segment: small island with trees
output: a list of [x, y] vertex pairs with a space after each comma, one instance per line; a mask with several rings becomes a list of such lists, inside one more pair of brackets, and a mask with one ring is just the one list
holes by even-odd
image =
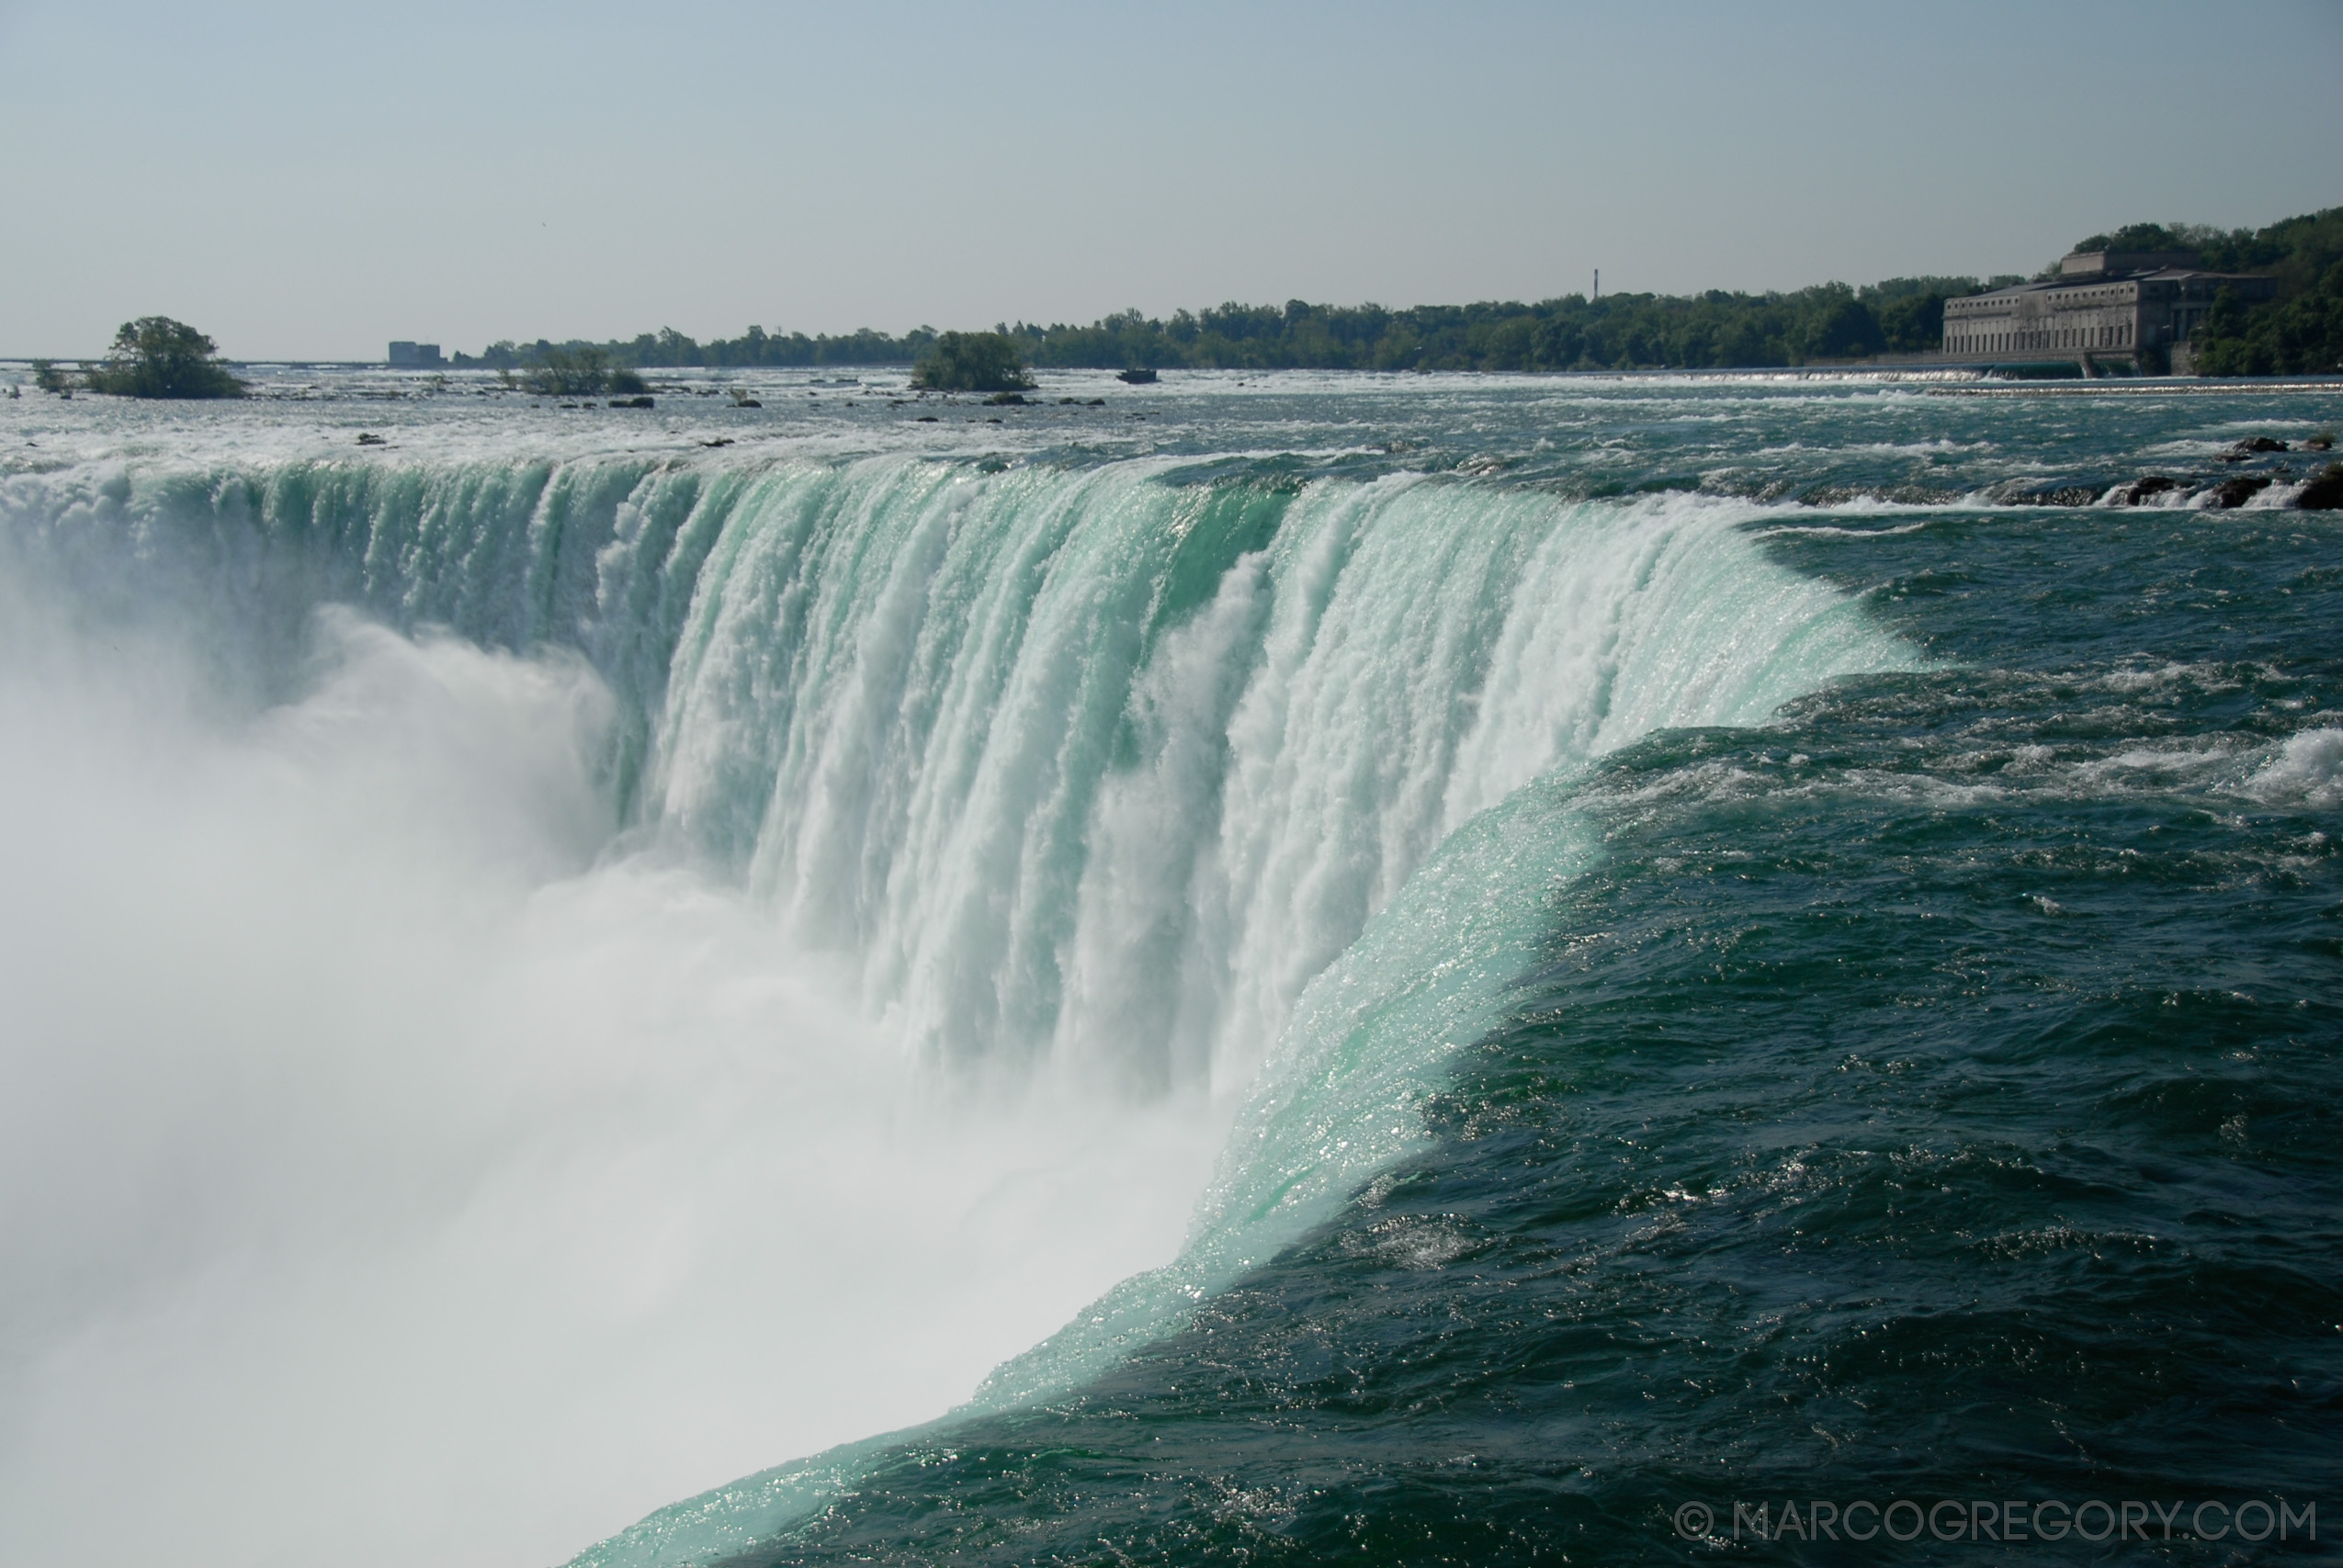
[[46, 390], [65, 392], [75, 387], [110, 395], [145, 399], [216, 399], [243, 397], [246, 387], [220, 359], [213, 339], [187, 324], [164, 316], [146, 316], [120, 325], [104, 363], [83, 362], [76, 374], [59, 371], [51, 360], [32, 361], [37, 385]]
[[1004, 333], [942, 333], [915, 365], [911, 385], [922, 390], [952, 390], [1009, 394], [1032, 389], [1036, 384], [1027, 372], [1019, 344]]
[[551, 396], [636, 395], [647, 391], [646, 382], [631, 368], [612, 366], [607, 351], [592, 345], [550, 350], [528, 367], [522, 382], [531, 393]]

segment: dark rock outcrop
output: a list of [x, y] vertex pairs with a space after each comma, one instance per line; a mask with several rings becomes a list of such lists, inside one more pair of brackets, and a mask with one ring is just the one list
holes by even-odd
[[2295, 498], [2294, 506], [2305, 510], [2343, 510], [2343, 463], [2331, 463], [2322, 469], [2308, 481]]
[[2149, 498], [2180, 489], [2179, 481], [2164, 475], [2146, 475], [2118, 488], [2110, 494], [2110, 505], [2144, 505]]
[[2272, 475], [2238, 475], [2223, 481], [2214, 488], [2213, 506], [2223, 509], [2238, 507], [2271, 484]]

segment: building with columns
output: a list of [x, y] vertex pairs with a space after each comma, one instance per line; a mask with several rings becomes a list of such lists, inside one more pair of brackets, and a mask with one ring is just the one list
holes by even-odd
[[1942, 355], [1974, 363], [2037, 363], [2058, 360], [2128, 359], [2187, 373], [2190, 334], [2210, 310], [2220, 288], [2232, 288], [2246, 303], [2270, 298], [2275, 284], [2269, 276], [2202, 271], [2197, 252], [2077, 252], [2064, 257], [2057, 276], [1945, 302]]

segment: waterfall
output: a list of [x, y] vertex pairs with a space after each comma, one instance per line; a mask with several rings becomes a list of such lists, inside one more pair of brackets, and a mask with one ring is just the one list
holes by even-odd
[[[1488, 1022], [1544, 933], [1546, 890], [1597, 852], [1572, 818], [1569, 782], [1599, 756], [1662, 727], [1751, 724], [1837, 675], [1912, 663], [1845, 595], [1775, 565], [1743, 530], [1754, 506], [1683, 494], [1590, 502], [1456, 477], [1297, 478], [1278, 466], [1138, 459], [1080, 468], [892, 457], [764, 463], [666, 459], [80, 468], [0, 483], [0, 565], [18, 590], [68, 607], [77, 639], [164, 636], [218, 707], [317, 728], [320, 668], [403, 671], [398, 691], [436, 681], [485, 693], [446, 767], [476, 772], [545, 709], [543, 752], [587, 781], [599, 807], [560, 783], [567, 845], [596, 819], [601, 840], [562, 863], [590, 890], [681, 874], [731, 893], [770, 938], [860, 1021], [811, 1032], [792, 1052], [869, 1030], [910, 1073], [842, 1077], [838, 1105], [937, 1093], [978, 1122], [1043, 1084], [1083, 1105], [1208, 1105], [1231, 1131], [1177, 1258], [1126, 1279], [1056, 1336], [996, 1371], [968, 1409], [998, 1408], [1072, 1386], [1316, 1224], [1421, 1138], [1411, 1107]], [[769, 1536], [852, 1474], [851, 1448], [675, 1506], [596, 1550], [602, 1563], [697, 1561]], [[741, 1215], [708, 1249], [768, 1245]], [[527, 795], [543, 761], [495, 765]]]

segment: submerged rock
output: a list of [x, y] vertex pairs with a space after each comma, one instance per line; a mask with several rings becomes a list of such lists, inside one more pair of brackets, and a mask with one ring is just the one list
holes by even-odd
[[[2109, 492], [2115, 480], [2111, 477], [2069, 474], [2005, 481], [1990, 488], [1987, 492], [1997, 504], [2033, 507], [2069, 507], [2091, 505]], [[1896, 503], [1921, 503], [1923, 494], [1930, 500], [1951, 500], [1951, 492], [1934, 492], [1914, 485], [1846, 487], [1853, 492]], [[1812, 501], [1812, 493], [1800, 499]]]
[[[1654, 478], [1630, 483], [1610, 483], [1590, 487], [1589, 494], [1604, 496], [1693, 491], [1729, 495], [1769, 502], [1788, 499], [1806, 506], [1826, 508], [1870, 502], [1918, 506], [1942, 504], [1958, 500], [1963, 491], [1915, 484], [1881, 485], [1858, 483], [1821, 485], [1799, 492], [1788, 482], [1740, 488], [1728, 483], [1712, 487], [1694, 476], [1678, 475]], [[1461, 474], [1496, 473], [1512, 464], [1482, 457], [1465, 460], [1454, 468]], [[2015, 495], [1998, 497], [1999, 503], [2020, 505], [2068, 504], [2043, 501], [2038, 492], [2030, 491]], [[1418, 450], [1414, 444], [1402, 441], [1387, 444], [1382, 449], [1393, 453]]]

